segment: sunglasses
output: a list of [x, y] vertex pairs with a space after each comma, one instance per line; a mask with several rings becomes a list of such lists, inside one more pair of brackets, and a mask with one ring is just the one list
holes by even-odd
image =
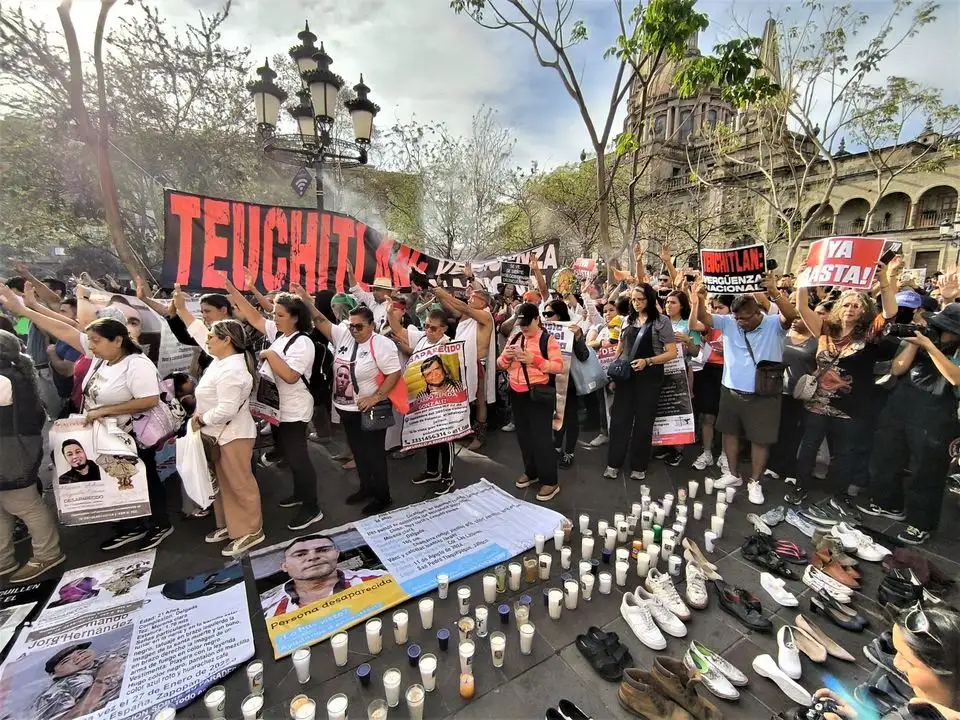
[[555, 313], [553, 312], [543, 312], [542, 315], [546, 318], [550, 318], [555, 317]]
[[445, 329], [444, 326], [428, 324], [423, 325], [426, 330], [435, 331], [439, 331]]
[[362, 323], [358, 324], [351, 323], [347, 326], [351, 332], [360, 332], [368, 326]]
[[924, 612], [921, 601], [917, 601], [907, 612], [904, 617], [903, 624], [906, 629], [915, 634], [925, 635], [935, 642], [942, 648], [943, 644], [941, 640], [935, 636], [930, 632], [932, 626], [928, 618]]

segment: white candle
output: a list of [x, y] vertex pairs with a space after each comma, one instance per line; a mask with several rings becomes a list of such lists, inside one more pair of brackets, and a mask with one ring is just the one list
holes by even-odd
[[331, 645], [335, 660], [336, 667], [343, 667], [347, 664], [348, 658], [348, 633], [341, 632], [334, 635], [331, 639]]
[[564, 533], [562, 527], [555, 530], [553, 535], [555, 550], [560, 551], [563, 546], [564, 540]]
[[477, 636], [482, 638], [487, 636], [488, 620], [488, 608], [485, 606], [479, 606], [475, 609], [476, 627]]
[[617, 523], [616, 528], [616, 541], [620, 543], [625, 543], [627, 540], [628, 526], [625, 520], [622, 520]]
[[505, 653], [506, 637], [503, 632], [493, 632], [490, 637], [490, 643], [492, 662], [493, 666], [498, 668], [503, 666]]
[[519, 563], [510, 563], [508, 567], [509, 577], [509, 587], [511, 591], [519, 590], [520, 586], [522, 567]]
[[427, 630], [432, 628], [434, 608], [434, 601], [430, 598], [424, 598], [420, 600], [418, 605], [423, 629]]
[[571, 566], [572, 558], [572, 549], [568, 546], [563, 546], [560, 550], [560, 558], [561, 568], [564, 570], [569, 570]]
[[534, 624], [529, 622], [524, 624], [519, 628], [520, 638], [520, 650], [522, 655], [530, 655], [532, 651], [532, 647], [535, 630]]
[[460, 659], [461, 673], [470, 673], [472, 667], [473, 657], [475, 653], [475, 643], [471, 640], [467, 640], [459, 643], [459, 655]]
[[563, 599], [563, 592], [557, 589], [551, 589], [548, 593], [548, 610], [550, 618], [554, 620], [559, 620], [561, 612], [561, 606]]
[[537, 554], [543, 553], [546, 539], [544, 535], [539, 533], [535, 535], [535, 546]]
[[609, 594], [612, 589], [612, 584], [613, 578], [609, 572], [604, 571], [599, 573], [598, 577], [599, 585], [599, 592], [602, 594]]
[[727, 504], [723, 504], [717, 503], [715, 515], [720, 518], [723, 519], [727, 510], [728, 506]]
[[698, 481], [694, 480], [690, 480], [688, 483], [688, 493], [690, 498], [692, 499], [696, 498], [699, 487]]
[[727, 487], [725, 490], [725, 495], [727, 504], [732, 504], [736, 493], [736, 488], [732, 487]]
[[708, 495], [712, 495], [714, 487], [712, 478], [705, 478], [704, 482], [705, 492]]
[[717, 539], [722, 538], [723, 533], [724, 519], [721, 517], [713, 516], [711, 520], [711, 529], [715, 534]]
[[446, 599], [448, 594], [449, 580], [449, 576], [446, 574], [437, 574], [438, 590], [438, 597], [441, 599]]
[[716, 533], [711, 530], [707, 530], [704, 535], [704, 539], [705, 549], [709, 552], [713, 552], [714, 550], [715, 541], [717, 537]]
[[484, 601], [487, 603], [495, 603], [497, 594], [496, 578], [493, 574], [487, 574], [483, 576], [482, 583]]
[[384, 690], [388, 706], [392, 708], [399, 706], [399, 689], [401, 681], [401, 673], [399, 669], [395, 668], [391, 668], [383, 673], [383, 682]]
[[637, 557], [637, 575], [642, 578], [646, 578], [649, 570], [650, 557], [647, 552], [640, 552]]
[[544, 553], [539, 556], [539, 580], [549, 580], [552, 563], [552, 556], [546, 553]]
[[598, 527], [597, 534], [598, 538], [603, 539], [609, 526], [608, 521], [604, 520], [599, 520], [597, 527]]
[[579, 583], [575, 580], [571, 579], [564, 582], [564, 597], [565, 605], [568, 610], [573, 610], [577, 608], [580, 588]]
[[701, 520], [703, 513], [703, 503], [699, 501], [693, 503], [693, 515], [695, 520]]
[[617, 540], [617, 530], [614, 528], [609, 528], [606, 530], [605, 541], [605, 549], [611, 552], [615, 549]]
[[436, 686], [437, 668], [438, 661], [436, 656], [431, 653], [426, 655], [422, 655], [418, 663], [421, 676], [421, 681], [424, 687], [427, 692], [433, 692]]
[[680, 572], [681, 562], [681, 558], [676, 555], [670, 555], [668, 561], [668, 571], [670, 575], [675, 576], [679, 576]]
[[310, 648], [300, 648], [295, 650], [292, 657], [292, 661], [295, 667], [298, 680], [301, 684], [307, 683], [310, 679], [310, 664], [311, 652]]
[[380, 653], [382, 648], [382, 641], [381, 632], [382, 624], [380, 619], [375, 618], [368, 621], [365, 625], [366, 636], [368, 651], [372, 654], [376, 655]]
[[616, 562], [615, 567], [615, 573], [617, 586], [622, 587], [626, 585], [627, 572], [629, 567], [627, 562]]
[[405, 693], [405, 698], [408, 709], [408, 717], [412, 720], [422, 720], [423, 714], [425, 691], [424, 686], [415, 684], [408, 687]]
[[408, 614], [406, 610], [399, 610], [393, 613], [393, 631], [396, 645], [402, 645], [407, 642], [408, 628]]
[[579, 527], [579, 531], [582, 533], [589, 528], [590, 517], [586, 514], [580, 514], [578, 518]]
[[585, 560], [591, 560], [594, 548], [594, 539], [590, 537], [583, 537], [581, 540], [581, 557]]
[[459, 605], [459, 613], [461, 616], [465, 616], [469, 614], [471, 594], [470, 588], [466, 586], [460, 586], [457, 590], [458, 601]]
[[333, 696], [328, 700], [327, 705], [328, 720], [346, 720], [348, 705], [348, 699], [345, 694], [340, 693]]
[[588, 601], [591, 600], [593, 588], [594, 588], [595, 580], [594, 576], [589, 572], [581, 576], [581, 582], [583, 598]]

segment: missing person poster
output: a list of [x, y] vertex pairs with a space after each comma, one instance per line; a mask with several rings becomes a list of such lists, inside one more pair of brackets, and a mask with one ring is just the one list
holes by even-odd
[[0, 662], [6, 657], [6, 650], [11, 641], [25, 622], [34, 620], [38, 614], [42, 605], [46, 602], [57, 582], [52, 578], [25, 585], [15, 586], [0, 589]]
[[542, 321], [542, 328], [558, 341], [563, 358], [563, 369], [561, 373], [555, 376], [556, 396], [556, 409], [553, 422], [553, 430], [559, 430], [563, 425], [567, 393], [575, 391], [570, 381], [570, 370], [573, 354], [574, 335], [570, 323], [566, 322], [556, 322]]
[[366, 620], [391, 607], [436, 588], [438, 572], [448, 574], [451, 582], [510, 558], [531, 548], [536, 533], [551, 534], [564, 519], [558, 513], [517, 499], [484, 479], [473, 485], [450, 494], [342, 526], [313, 533], [251, 553], [250, 560], [275, 657], [280, 658]]
[[76, 416], [55, 421], [49, 433], [49, 440], [55, 466], [53, 488], [60, 522], [67, 526], [101, 523], [150, 515], [150, 505], [145, 466], [137, 456], [135, 442], [131, 436], [118, 428], [116, 421], [108, 418], [86, 425], [82, 417]]
[[875, 278], [876, 268], [884, 248], [885, 240], [881, 238], [841, 237], [832, 237], [814, 241], [798, 275], [798, 286], [803, 287], [830, 286], [866, 290], [870, 289]]
[[678, 347], [678, 356], [664, 365], [664, 376], [658, 401], [652, 436], [652, 445], [671, 446], [691, 444], [696, 441], [690, 379], [685, 363], [683, 349]]
[[405, 369], [403, 379], [408, 392], [409, 411], [404, 417], [402, 431], [402, 445], [404, 449], [412, 449], [454, 440], [469, 435], [471, 431], [469, 405], [463, 372], [464, 364], [464, 342], [451, 342], [420, 350], [411, 355]]
[[743, 247], [713, 250], [701, 250], [701, 266], [703, 276], [708, 292], [719, 294], [738, 294], [764, 291], [763, 281], [766, 270], [765, 246], [760, 244]]
[[517, 262], [503, 261], [501, 264], [501, 282], [507, 284], [513, 284], [525, 289], [529, 285], [530, 269], [529, 264]]

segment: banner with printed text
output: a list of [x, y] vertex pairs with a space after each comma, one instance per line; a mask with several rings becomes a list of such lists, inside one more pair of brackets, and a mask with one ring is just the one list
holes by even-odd
[[874, 280], [877, 266], [886, 241], [881, 238], [842, 237], [832, 237], [814, 241], [811, 245], [807, 256], [798, 275], [798, 285], [802, 287], [831, 286], [866, 290], [870, 289]]
[[280, 658], [366, 620], [395, 605], [435, 589], [437, 573], [447, 573], [452, 582], [528, 550], [536, 533], [551, 534], [563, 519], [559, 513], [519, 500], [487, 481], [483, 480], [456, 492], [353, 523], [307, 535], [251, 553], [250, 560], [275, 657]]
[[652, 444], [660, 446], [675, 446], [695, 443], [695, 429], [690, 379], [684, 357], [683, 349], [678, 344], [678, 356], [664, 365], [664, 375], [658, 400], [652, 435]]
[[701, 269], [708, 292], [716, 294], [738, 294], [764, 291], [763, 280], [766, 270], [765, 246], [761, 244], [742, 247], [712, 250], [701, 250]]
[[566, 405], [566, 399], [568, 392], [575, 392], [571, 386], [570, 377], [570, 369], [573, 356], [573, 348], [574, 336], [570, 322], [549, 322], [545, 321], [542, 328], [557, 340], [563, 357], [563, 371], [555, 377], [556, 395], [556, 409], [553, 422], [553, 429], [558, 430], [562, 429]]
[[464, 366], [464, 342], [452, 342], [420, 350], [411, 355], [405, 369], [403, 379], [408, 392], [409, 412], [404, 416], [402, 431], [402, 445], [404, 449], [412, 449], [454, 440], [469, 435], [471, 431], [469, 405], [463, 370]]
[[[353, 265], [358, 281], [369, 285], [377, 278], [387, 278], [395, 288], [411, 286], [411, 271], [426, 275], [449, 287], [466, 287], [463, 262], [432, 257], [396, 241], [353, 217], [337, 213], [213, 198], [167, 189], [164, 194], [164, 215], [165, 231], [162, 285], [171, 287], [176, 283], [192, 291], [215, 291], [224, 289], [223, 273], [242, 289], [247, 269], [264, 293], [287, 288], [290, 282], [298, 282], [311, 294], [321, 290], [345, 290], [347, 264]], [[472, 263], [474, 275], [493, 290], [500, 281], [501, 262], [529, 263], [531, 256], [536, 257], [549, 283], [558, 266], [558, 239], [500, 258]]]

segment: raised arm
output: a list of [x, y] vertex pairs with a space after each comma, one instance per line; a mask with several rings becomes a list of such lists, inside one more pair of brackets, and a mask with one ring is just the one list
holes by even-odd
[[706, 288], [702, 282], [696, 282], [693, 287], [693, 293], [697, 300], [694, 304], [696, 311], [695, 315], [697, 322], [700, 327], [696, 328], [691, 327], [691, 329], [695, 329], [699, 331], [706, 331], [713, 328], [712, 316], [708, 311], [706, 307], [707, 303], [707, 293]]
[[883, 317], [888, 320], [896, 317], [897, 312], [896, 289], [896, 284], [893, 280], [899, 273], [903, 262], [901, 256], [895, 256], [881, 271], [878, 275], [880, 286], [880, 292]]
[[239, 291], [225, 274], [223, 274], [225, 289], [228, 295], [236, 306], [240, 315], [244, 319], [261, 334], [265, 334], [265, 319], [249, 301]]
[[531, 254], [529, 264], [537, 284], [537, 289], [543, 302], [547, 301], [549, 298], [548, 286], [537, 259], [533, 254]]
[[365, 291], [361, 288], [355, 276], [354, 270], [352, 263], [348, 262], [346, 268], [347, 281], [350, 294], [361, 304], [371, 309], [377, 305], [376, 299], [371, 292]]
[[246, 286], [253, 295], [259, 306], [264, 312], [269, 313], [273, 312], [273, 303], [257, 289], [254, 277], [247, 268], [245, 271], [245, 282]]
[[768, 294], [776, 304], [781, 316], [781, 323], [784, 328], [789, 328], [793, 321], [798, 316], [796, 308], [790, 304], [788, 296], [776, 287], [776, 276], [774, 272], [770, 271], [765, 275], [764, 282]]
[[796, 309], [810, 332], [815, 337], [819, 337], [822, 333], [822, 327], [823, 319], [817, 312], [809, 307], [809, 293], [807, 287], [802, 287], [797, 290]]
[[40, 302], [49, 307], [53, 307], [58, 306], [61, 299], [55, 292], [51, 290], [41, 281], [34, 276], [22, 261], [15, 262], [16, 270], [24, 280], [33, 284]]
[[155, 312], [162, 317], [170, 317], [175, 313], [175, 308], [173, 303], [168, 304], [162, 303], [154, 299], [152, 295], [148, 290], [145, 281], [141, 276], [136, 276], [136, 297]]
[[289, 287], [290, 291], [298, 295], [306, 305], [310, 311], [314, 326], [330, 341], [333, 341], [332, 323], [329, 320], [317, 307], [313, 299], [302, 286], [296, 283], [291, 283]]
[[79, 352], [85, 353], [81, 342], [81, 333], [77, 328], [67, 323], [31, 309], [25, 306], [20, 298], [6, 284], [0, 284], [0, 303], [10, 311], [19, 316], [28, 318], [32, 323], [45, 332], [68, 344]]
[[412, 349], [410, 346], [409, 335], [406, 328], [402, 326], [402, 320], [404, 315], [403, 311], [396, 308], [391, 304], [387, 311], [387, 320], [391, 331], [391, 335], [403, 352], [408, 355], [412, 354]]
[[466, 315], [474, 319], [481, 325], [489, 325], [493, 323], [492, 315], [486, 311], [472, 307], [468, 304], [458, 299], [443, 288], [437, 287], [433, 289], [440, 302], [461, 315]]
[[35, 286], [29, 281], [25, 283], [24, 296], [24, 303], [28, 308], [44, 315], [48, 317], [68, 324], [76, 328], [80, 328], [77, 322], [42, 304], [37, 298], [34, 291]]
[[679, 275], [678, 271], [672, 261], [670, 249], [665, 243], [661, 247], [661, 251], [660, 256], [663, 263], [664, 267], [670, 278], [671, 286], [677, 287], [677, 279]]

